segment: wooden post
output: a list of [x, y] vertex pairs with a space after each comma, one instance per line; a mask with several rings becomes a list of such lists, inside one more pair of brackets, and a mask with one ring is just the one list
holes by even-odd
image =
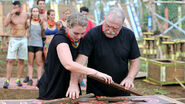
[[[151, 7], [152, 10], [152, 8], [151, 4], [152, 6], [152, 1], [151, 0], [148, 2], [148, 6]], [[149, 21], [150, 19], [151, 17], [152, 19], [152, 14], [149, 10], [149, 14], [148, 18]], [[148, 28], [148, 32], [151, 32], [151, 28]], [[149, 23], [147, 24], [150, 24], [150, 21], [147, 22]]]
[[[152, 31], [156, 31], [156, 29], [157, 29], [155, 20], [153, 18], [152, 21]], [[156, 4], [152, 3], [151, 6], [152, 11], [155, 12], [156, 12]], [[152, 17], [154, 18], [154, 15], [152, 13]], [[156, 0], [149, 0], [153, 2], [154, 1]]]
[[175, 54], [176, 50], [175, 47], [175, 43], [174, 41], [172, 45], [171, 43], [171, 51], [170, 58], [174, 60], [175, 60]]
[[0, 3], [0, 34], [4, 34], [4, 30], [3, 21], [3, 15], [4, 17], [3, 12], [3, 4]]
[[[168, 8], [165, 8], [165, 19], [168, 20]], [[165, 22], [165, 30], [168, 30], [168, 26], [169, 26], [168, 22]]]
[[181, 45], [180, 41], [176, 41], [175, 44], [176, 42], [176, 51], [175, 56], [176, 58], [174, 59], [179, 60], [180, 60], [181, 56]]
[[164, 46], [164, 59], [168, 59], [169, 50], [169, 46], [166, 42], [162, 42]]
[[181, 43], [181, 48], [182, 54], [181, 52], [182, 60], [185, 61], [185, 40], [182, 40]]
[[157, 54], [156, 49], [156, 45], [154, 44], [156, 44], [155, 40], [156, 42], [155, 38], [151, 37], [149, 38], [144, 38], [144, 46], [143, 53], [144, 57], [149, 58], [156, 58], [156, 52]]
[[174, 61], [175, 57], [175, 42], [171, 41], [167, 41], [169, 42], [166, 41], [164, 42], [163, 43], [164, 47], [165, 45], [165, 49], [164, 53], [165, 59], [173, 59]]
[[157, 58], [157, 47], [156, 40], [157, 42], [156, 38], [154, 38], [153, 45], [154, 45], [153, 50], [154, 58]]
[[[182, 10], [181, 6], [178, 6], [178, 22], [182, 17]], [[182, 22], [181, 22], [178, 24], [179, 28], [182, 28]]]

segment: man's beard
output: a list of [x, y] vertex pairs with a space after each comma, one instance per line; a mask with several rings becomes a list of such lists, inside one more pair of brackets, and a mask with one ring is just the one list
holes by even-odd
[[14, 14], [19, 15], [20, 15], [20, 12], [17, 12]]
[[105, 31], [105, 33], [115, 35], [117, 34], [115, 32]]

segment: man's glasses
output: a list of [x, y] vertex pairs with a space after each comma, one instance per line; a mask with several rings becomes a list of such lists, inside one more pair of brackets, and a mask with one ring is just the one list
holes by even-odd
[[111, 28], [116, 31], [120, 30], [121, 27], [119, 26], [112, 26], [108, 24], [106, 24], [108, 23], [104, 21], [104, 24], [106, 28]]

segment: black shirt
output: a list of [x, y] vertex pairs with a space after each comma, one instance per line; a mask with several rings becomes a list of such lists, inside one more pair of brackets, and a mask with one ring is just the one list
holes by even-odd
[[[102, 25], [94, 28], [89, 31], [86, 35], [81, 43], [82, 45], [80, 48], [79, 53], [88, 56], [88, 67], [93, 68], [99, 71], [107, 74], [111, 76], [116, 83], [120, 84], [123, 79], [127, 76], [128, 72], [128, 60], [131, 60], [139, 57], [140, 55], [138, 45], [133, 32], [130, 30], [124, 27], [121, 28], [120, 32], [117, 37], [111, 38], [107, 38], [103, 32], [102, 31]], [[130, 94], [116, 89], [107, 85], [105, 85], [99, 82], [89, 78], [87, 78], [87, 93], [93, 93], [97, 96], [121, 96], [128, 95]]]
[[51, 99], [55, 99], [65, 97], [67, 90], [69, 86], [70, 76], [70, 71], [66, 70], [62, 64], [61, 63], [58, 56], [57, 51], [57, 45], [59, 45], [61, 43], [67, 43], [69, 46], [72, 56], [73, 60], [75, 60], [78, 54], [78, 48], [73, 48], [73, 47], [70, 41], [65, 32], [65, 30], [61, 30], [59, 33], [54, 36], [49, 46], [49, 48], [46, 61], [45, 62], [45, 71], [42, 76], [38, 84], [39, 91], [39, 95], [38, 99], [48, 100]]

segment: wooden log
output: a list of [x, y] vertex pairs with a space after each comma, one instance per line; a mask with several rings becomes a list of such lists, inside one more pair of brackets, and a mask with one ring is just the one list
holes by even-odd
[[94, 97], [94, 94], [92, 93], [88, 94], [87, 94], [79, 96], [79, 98], [74, 100], [73, 100], [70, 98], [61, 98], [53, 100], [44, 101], [40, 100], [41, 103], [48, 104], [59, 104], [63, 102], [67, 102], [74, 101], [84, 98], [89, 98]]
[[100, 101], [115, 101], [116, 102], [121, 101], [125, 101], [138, 102], [146, 102], [148, 101], [142, 100], [134, 100], [130, 99], [127, 97], [107, 97], [109, 98], [105, 97], [97, 97], [97, 100]]
[[87, 76], [93, 79], [101, 82], [107, 85], [109, 85], [120, 90], [125, 91], [138, 96], [142, 96], [142, 94], [140, 94], [133, 90], [127, 90], [123, 87], [125, 86], [118, 85], [120, 84], [114, 83], [114, 82], [110, 84], [106, 83], [105, 83], [104, 79], [94, 75], [89, 75]]

